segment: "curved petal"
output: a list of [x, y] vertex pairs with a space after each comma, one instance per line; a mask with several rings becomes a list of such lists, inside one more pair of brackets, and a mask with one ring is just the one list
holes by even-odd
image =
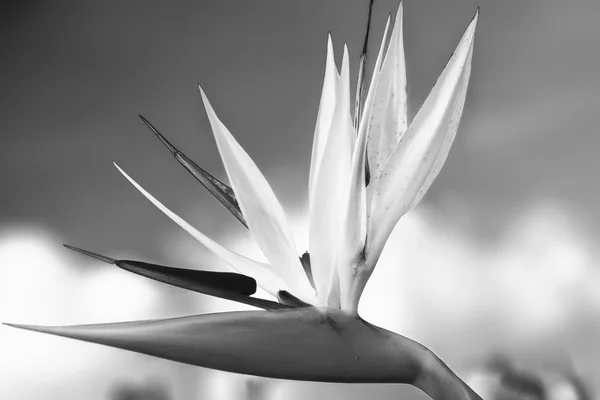
[[271, 264], [279, 273], [286, 282], [292, 293], [309, 303], [315, 303], [314, 292], [300, 262], [291, 230], [284, 211], [267, 181], [249, 156], [237, 142], [215, 113], [203, 90], [199, 87], [205, 107], [221, 157], [238, 202], [251, 232], [255, 240]]
[[321, 163], [328, 135], [330, 130], [336, 103], [336, 92], [338, 77], [337, 68], [335, 64], [334, 52], [331, 35], [328, 35], [327, 52], [325, 73], [314, 136], [309, 177], [309, 203], [312, 199], [315, 191], [316, 179]]
[[341, 226], [344, 216], [345, 195], [350, 173], [353, 147], [356, 140], [350, 113], [349, 66], [347, 47], [345, 47], [340, 83], [337, 91], [335, 109], [330, 132], [328, 134], [320, 168], [316, 179], [315, 188], [310, 206], [309, 247], [311, 258], [311, 265], [320, 305], [338, 306], [339, 294], [333, 276], [336, 272], [335, 265]]
[[270, 265], [249, 259], [222, 246], [197, 230], [184, 220], [161, 203], [136, 182], [115, 163], [115, 166], [127, 180], [151, 202], [160, 210], [186, 231], [203, 244], [216, 255], [223, 260], [234, 269], [243, 274], [248, 275], [256, 279], [258, 285], [272, 295], [276, 297], [279, 290], [287, 290], [286, 284], [273, 271]]
[[465, 100], [471, 66], [474, 37], [478, 14], [476, 14], [432, 90], [388, 161], [375, 187], [371, 208], [371, 218], [369, 222], [369, 246], [374, 257], [378, 257], [389, 235], [399, 219], [404, 214], [420, 200], [438, 173], [449, 152], [450, 146], [455, 136]]
[[349, 178], [347, 182], [345, 199], [346, 204], [342, 206], [345, 213], [340, 223], [341, 227], [336, 266], [339, 280], [341, 308], [353, 312], [357, 310], [359, 296], [353, 296], [352, 286], [355, 280], [363, 277], [359, 267], [364, 259], [364, 252], [367, 230], [367, 220], [365, 174], [367, 129], [361, 129], [353, 153]]
[[[392, 153], [399, 139], [405, 132], [407, 125], [407, 111], [406, 72], [402, 29], [403, 3], [400, 2], [395, 19], [394, 25], [384, 61], [378, 74], [378, 80], [373, 88], [375, 92], [372, 107], [370, 122], [368, 144], [368, 156], [371, 180], [375, 181], [379, 178], [387, 160]], [[387, 30], [383, 37], [381, 48], [384, 47], [387, 36]]]
[[374, 139], [370, 136], [370, 134], [373, 128], [368, 126], [373, 117], [374, 104], [377, 92], [377, 87], [382, 74], [382, 69], [381, 69], [386, 40], [390, 24], [390, 17], [388, 17], [384, 30], [380, 47], [376, 60], [364, 105], [364, 113], [361, 117], [359, 128], [359, 136], [360, 134], [360, 130], [367, 130], [367, 143]]

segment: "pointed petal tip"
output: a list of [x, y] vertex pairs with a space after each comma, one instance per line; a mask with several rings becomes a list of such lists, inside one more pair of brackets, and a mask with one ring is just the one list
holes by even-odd
[[[400, 23], [403, 18], [403, 12], [404, 2], [401, 0], [398, 5], [394, 19], [395, 19], [395, 24], [398, 23]], [[389, 15], [391, 18], [391, 13]]]
[[479, 8], [478, 6], [471, 20], [465, 30], [453, 54], [453, 56], [462, 50], [461, 49], [465, 50], [473, 47], [475, 34], [477, 26], [479, 14]]
[[20, 324], [9, 323], [3, 322], [2, 325], [7, 326], [11, 328], [26, 330], [31, 331], [44, 332], [48, 332], [48, 330], [45, 330], [43, 326], [32, 325]]
[[124, 171], [116, 162], [116, 161], [113, 160], [112, 162], [115, 167], [117, 168], [120, 173], [127, 177], [127, 175]]
[[215, 113], [210, 102], [209, 101], [207, 96], [201, 85], [198, 82], [198, 88], [200, 92], [205, 110], [209, 118], [209, 120], [214, 116], [210, 115]]
[[206, 95], [203, 89], [201, 84], [198, 81], [197, 83], [197, 87], [202, 97], [204, 103], [206, 100]]
[[165, 146], [172, 154], [176, 154], [178, 151], [155, 127], [144, 117], [140, 114], [139, 117], [154, 134]]
[[332, 35], [333, 34], [329, 31], [327, 35], [327, 54], [329, 57], [333, 57], [334, 51]]
[[63, 244], [63, 246], [69, 249], [77, 252], [92, 258], [105, 262], [109, 264], [115, 264], [117, 260], [109, 257], [85, 250], [67, 244]]
[[474, 30], [477, 24], [479, 16], [480, 11], [480, 7], [477, 7], [477, 8], [468, 27], [467, 26], [467, 30]]
[[201, 96], [203, 97], [203, 101], [206, 97], [206, 95], [200, 83], [198, 81], [197, 85], [199, 92], [200, 90]]
[[480, 7], [477, 7], [476, 11], [472, 19], [472, 21], [471, 23], [477, 24], [480, 12]]
[[340, 73], [340, 77], [347, 75], [348, 75], [348, 77], [343, 79], [349, 79], [349, 51], [346, 41], [344, 44], [343, 56], [342, 59], [342, 63]]
[[137, 187], [137, 183], [134, 183], [133, 179], [114, 161], [112, 163], [125, 178]]
[[75, 328], [82, 327], [85, 325], [73, 326], [72, 327], [66, 326], [50, 326], [36, 325], [20, 324], [6, 323], [2, 323], [2, 324], [16, 329], [53, 335], [61, 336], [65, 337], [69, 337], [68, 332], [70, 328]]

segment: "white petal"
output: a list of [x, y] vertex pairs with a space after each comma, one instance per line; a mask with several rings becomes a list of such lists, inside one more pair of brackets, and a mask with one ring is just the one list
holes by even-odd
[[127, 178], [132, 185], [137, 189], [151, 202], [160, 210], [191, 235], [198, 240], [235, 270], [242, 274], [250, 276], [256, 280], [258, 285], [266, 291], [276, 297], [279, 290], [288, 290], [285, 284], [272, 270], [270, 265], [249, 259], [222, 246], [200, 232], [176, 214], [170, 210], [143, 188], [126, 173], [114, 162], [115, 167]]
[[356, 280], [366, 281], [369, 276], [361, 276], [360, 265], [362, 261], [367, 229], [367, 206], [365, 178], [366, 148], [369, 124], [376, 86], [379, 78], [385, 43], [390, 22], [388, 17], [385, 28], [382, 42], [375, 65], [364, 106], [365, 110], [361, 117], [358, 133], [358, 138], [354, 148], [348, 184], [345, 189], [346, 193], [343, 198], [346, 202], [342, 220], [336, 267], [339, 279], [341, 308], [351, 311], [356, 311], [361, 290], [356, 291], [357, 284]]
[[372, 128], [368, 125], [371, 123], [378, 84], [382, 74], [381, 66], [383, 61], [383, 53], [390, 23], [390, 18], [388, 17], [384, 31], [382, 40], [374, 68], [366, 99], [365, 98], [364, 109], [359, 126], [359, 136], [361, 135], [361, 131], [363, 130], [367, 131], [367, 145], [371, 139], [370, 134]]
[[320, 168], [321, 162], [332, 120], [335, 107], [335, 100], [338, 77], [337, 68], [335, 64], [334, 51], [331, 37], [329, 34], [327, 46], [327, 53], [325, 73], [314, 136], [311, 159], [309, 182], [309, 202], [312, 201], [316, 183], [316, 177]]
[[339, 299], [338, 286], [334, 284], [336, 271], [335, 264], [341, 226], [344, 216], [345, 195], [351, 169], [352, 154], [355, 136], [350, 113], [349, 64], [347, 49], [345, 47], [340, 83], [337, 88], [336, 101], [334, 115], [316, 180], [314, 193], [310, 208], [309, 247], [311, 258], [311, 265], [320, 304], [335, 307]]
[[[350, 112], [351, 101], [350, 100], [350, 77], [349, 54], [347, 45], [345, 43], [339, 80], [338, 90], [336, 98], [336, 110], [334, 113], [334, 121], [331, 127], [334, 128], [333, 124], [337, 123], [342, 124], [349, 122], [350, 128], [353, 128], [353, 124]], [[356, 141], [356, 133], [354, 129], [344, 129], [343, 130], [348, 137], [347, 138], [350, 142], [353, 148]], [[338, 104], [340, 108], [338, 109]]]
[[388, 161], [379, 180], [374, 187], [374, 195], [371, 206], [371, 218], [369, 222], [369, 246], [372, 250], [373, 256], [378, 256], [390, 233], [400, 217], [408, 211], [423, 195], [438, 173], [447, 156], [457, 130], [465, 99], [470, 73], [474, 36], [477, 20], [476, 14], [432, 90]]
[[[345, 200], [345, 213], [342, 217], [341, 225], [340, 240], [336, 262], [341, 298], [341, 309], [356, 311], [360, 294], [352, 289], [354, 281], [363, 277], [359, 267], [363, 260], [367, 229], [365, 170], [367, 129], [361, 129], [353, 154], [349, 178], [347, 182]], [[366, 282], [368, 276], [363, 279]]]
[[[405, 132], [407, 125], [406, 69], [403, 42], [402, 22], [403, 12], [403, 3], [401, 2], [398, 9], [386, 55], [382, 65], [378, 80], [376, 84], [369, 130], [368, 147], [368, 157], [371, 177], [371, 181], [377, 180], [381, 173], [387, 160], [392, 153], [399, 139]], [[383, 48], [387, 35], [384, 35], [382, 43]]]
[[315, 301], [314, 292], [300, 262], [291, 230], [284, 211], [269, 184], [249, 156], [237, 142], [215, 113], [203, 90], [199, 88], [201, 93], [205, 107], [222, 160], [236, 197], [249, 228], [255, 240], [271, 264], [283, 278], [293, 294], [305, 301], [311, 303]]

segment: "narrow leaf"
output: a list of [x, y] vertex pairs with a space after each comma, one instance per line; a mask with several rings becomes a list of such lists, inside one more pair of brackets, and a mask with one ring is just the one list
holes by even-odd
[[64, 245], [65, 247], [101, 261], [112, 260], [111, 264], [115, 265], [124, 270], [164, 283], [196, 292], [270, 310], [288, 308], [286, 305], [263, 299], [250, 297], [256, 290], [256, 281], [252, 278], [241, 274], [233, 273], [192, 270], [159, 265], [138, 261], [114, 259], [72, 246]]
[[140, 118], [174, 156], [179, 163], [199, 182], [246, 227], [248, 227], [240, 209], [233, 190], [227, 185], [217, 179], [200, 167], [174, 146], [146, 119], [140, 115]]
[[203, 90], [199, 87], [205, 107], [222, 160], [243, 214], [255, 240], [273, 267], [277, 269], [279, 273], [293, 293], [306, 302], [314, 302], [314, 293], [299, 261], [292, 233], [284, 211], [267, 181], [249, 156], [237, 142], [215, 113]]
[[274, 296], [276, 296], [279, 290], [286, 290], [287, 287], [280, 277], [274, 272], [271, 266], [245, 257], [222, 246], [197, 230], [184, 220], [166, 207], [138, 184], [115, 163], [114, 165], [129, 182], [160, 210], [181, 227], [203, 244], [216, 255], [238, 272], [256, 279], [258, 285]]

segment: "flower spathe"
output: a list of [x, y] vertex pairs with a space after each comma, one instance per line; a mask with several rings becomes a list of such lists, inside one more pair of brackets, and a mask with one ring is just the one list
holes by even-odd
[[[476, 13], [429, 95], [411, 123], [407, 123], [406, 73], [402, 31], [403, 8], [400, 4], [389, 39], [390, 18], [387, 22], [368, 90], [354, 119], [351, 113], [349, 54], [345, 45], [341, 70], [336, 67], [332, 39], [328, 37], [325, 73], [315, 129], [308, 185], [309, 217], [309, 255], [300, 257], [285, 212], [264, 176], [217, 115], [203, 89], [199, 88], [205, 108], [231, 187], [219, 181], [170, 144], [148, 121], [142, 118], [182, 165], [228, 208], [249, 230], [267, 259], [267, 263], [256, 261], [228, 249], [206, 236], [155, 198], [116, 164], [117, 168], [149, 201], [241, 275], [195, 271], [111, 258], [75, 248], [70, 248], [131, 272], [186, 289], [255, 306], [267, 310], [193, 316], [173, 319], [68, 327], [16, 326], [23, 328], [103, 344], [199, 366], [270, 377], [333, 382], [396, 382], [413, 384], [437, 399], [479, 399], [476, 395], [438, 359], [417, 342], [366, 323], [357, 314], [359, 299], [392, 230], [400, 218], [420, 201], [439, 172], [446, 159], [457, 130], [467, 92], [477, 17]], [[252, 297], [257, 284], [276, 298], [278, 302]]]
[[[346, 45], [339, 74], [334, 60], [332, 39], [328, 38], [325, 74], [314, 137], [309, 180], [309, 252], [316, 293], [302, 267], [286, 215], [269, 184], [252, 160], [218, 117], [201, 86], [200, 91], [220, 155], [240, 208], [253, 237], [268, 260], [268, 265], [251, 260], [224, 248], [193, 228], [155, 199], [123, 171], [119, 169], [142, 193], [171, 218], [237, 271], [254, 277], [260, 286], [273, 295], [284, 289], [308, 304], [337, 308], [356, 313], [360, 296], [393, 229], [400, 218], [420, 201], [441, 169], [456, 134], [468, 85], [477, 13], [467, 28], [457, 47], [427, 98], [411, 123], [407, 125], [406, 73], [402, 32], [403, 7], [400, 3], [387, 49], [388, 20], [364, 104], [364, 109], [358, 126], [353, 125], [350, 107], [349, 57]], [[365, 185], [365, 164], [370, 166], [370, 183]]]

